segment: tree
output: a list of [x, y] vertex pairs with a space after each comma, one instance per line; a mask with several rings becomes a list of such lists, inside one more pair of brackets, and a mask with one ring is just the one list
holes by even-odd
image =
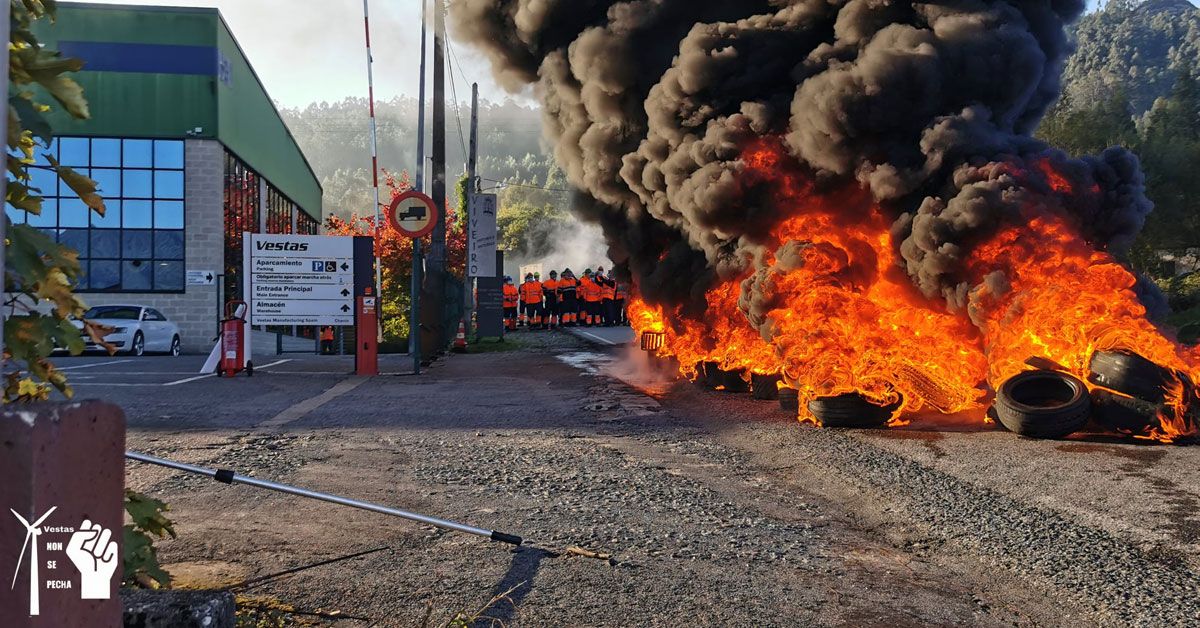
[[[13, 225], [6, 212], [5, 290], [8, 295], [4, 328], [5, 361], [17, 366], [5, 376], [4, 402], [48, 399], [52, 386], [69, 398], [73, 394], [64, 374], [47, 359], [56, 347], [65, 347], [76, 355], [83, 350], [82, 336], [71, 320], [82, 318], [87, 306], [72, 291], [80, 272], [78, 252], [58, 244], [42, 232], [25, 224]], [[75, 119], [89, 118], [88, 105], [78, 84], [65, 74], [82, 69], [82, 63], [43, 46], [32, 33], [33, 21], [45, 18], [54, 20], [54, 4], [38, 0], [10, 2], [10, 85], [7, 169], [9, 176], [5, 200], [16, 209], [39, 215], [43, 206], [39, 189], [32, 187], [29, 168], [52, 169], [92, 211], [103, 216], [106, 206], [96, 191], [95, 182], [57, 163], [52, 156], [43, 155], [48, 166], [36, 166], [35, 151], [49, 146], [54, 135], [42, 114], [50, 108], [39, 101], [38, 93], [49, 95]], [[82, 329], [101, 345], [106, 329], [84, 320]], [[39, 310], [37, 305], [47, 302], [52, 306], [47, 314]]]
[[[380, 258], [382, 282], [381, 295], [381, 314], [385, 341], [399, 342], [408, 336], [412, 258], [412, 240], [391, 229], [386, 223], [386, 216], [381, 229], [377, 229], [374, 215], [361, 216], [352, 212], [348, 220], [332, 213], [326, 220], [325, 230], [328, 235], [375, 237], [375, 253]], [[466, 258], [465, 232], [457, 211], [447, 202], [449, 216], [444, 218], [447, 222], [447, 258], [451, 273], [461, 278]], [[390, 190], [390, 200], [394, 199], [413, 187], [407, 171], [395, 176], [384, 171], [385, 186]], [[431, 236], [423, 238], [424, 250], [429, 251]]]

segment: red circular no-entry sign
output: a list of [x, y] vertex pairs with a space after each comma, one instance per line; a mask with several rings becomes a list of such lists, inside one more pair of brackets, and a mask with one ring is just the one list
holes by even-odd
[[432, 198], [420, 192], [410, 190], [396, 197], [393, 201], [388, 212], [388, 219], [391, 227], [406, 237], [415, 238], [420, 238], [432, 232], [439, 219], [438, 209]]

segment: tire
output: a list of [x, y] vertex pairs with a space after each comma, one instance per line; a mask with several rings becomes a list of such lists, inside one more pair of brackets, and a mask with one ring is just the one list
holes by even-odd
[[1094, 390], [1092, 394], [1093, 414], [1097, 422], [1105, 428], [1122, 433], [1139, 434], [1145, 433], [1150, 426], [1158, 423], [1158, 418], [1164, 404], [1154, 403], [1102, 390]]
[[1120, 351], [1102, 351], [1093, 354], [1089, 363], [1089, 371], [1088, 380], [1093, 383], [1137, 399], [1158, 403], [1164, 401], [1166, 388], [1173, 383], [1175, 379], [1171, 371], [1156, 364], [1137, 354]]
[[841, 395], [815, 399], [808, 404], [808, 408], [824, 428], [880, 428], [885, 427], [895, 411], [899, 408], [902, 402], [898, 401], [886, 407], [872, 403], [857, 393], [849, 393]]
[[719, 367], [718, 363], [709, 361], [702, 363], [702, 380], [704, 387], [714, 390], [724, 385], [724, 373]]
[[133, 356], [143, 356], [145, 352], [144, 337], [141, 331], [137, 331], [134, 335], [129, 348], [129, 354]]
[[178, 357], [181, 353], [181, 342], [179, 336], [174, 336], [171, 342], [170, 348], [168, 354], [174, 357]]
[[728, 370], [723, 372], [723, 381], [722, 383], [724, 392], [739, 393], [746, 393], [750, 392], [750, 383], [744, 378], [746, 374], [744, 370]]
[[1052, 439], [1061, 438], [1082, 428], [1090, 418], [1091, 398], [1083, 382], [1074, 376], [1057, 371], [1035, 370], [1021, 373], [1004, 382], [998, 390], [994, 407], [998, 419], [1008, 431], [1027, 437]]
[[779, 383], [781, 380], [781, 375], [768, 375], [752, 374], [751, 379], [751, 384], [752, 394], [754, 399], [771, 401], [779, 398]]
[[794, 417], [798, 415], [799, 405], [798, 390], [786, 387], [778, 390], [778, 400], [781, 410], [789, 413]]

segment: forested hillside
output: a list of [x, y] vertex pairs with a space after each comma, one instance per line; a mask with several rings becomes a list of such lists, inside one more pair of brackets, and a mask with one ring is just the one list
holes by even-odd
[[[280, 112], [324, 185], [326, 213], [347, 217], [351, 212], [369, 213], [371, 207], [370, 188], [370, 141], [366, 99], [349, 98], [333, 103], [314, 103], [302, 109], [284, 109]], [[480, 106], [480, 176], [491, 180], [545, 183], [552, 160], [543, 153], [540, 142], [541, 126], [539, 111], [512, 103], [496, 104], [483, 101]], [[415, 171], [417, 103], [413, 98], [398, 98], [377, 103], [380, 166], [392, 172]], [[469, 104], [463, 103], [447, 109], [447, 169], [449, 178], [454, 179], [464, 171], [469, 134]], [[427, 157], [432, 149], [427, 136]]]
[[1074, 155], [1095, 154], [1114, 144], [1128, 147], [1139, 155], [1146, 178], [1147, 194], [1156, 206], [1131, 254], [1130, 263], [1166, 288], [1178, 325], [1200, 320], [1200, 273], [1178, 278], [1177, 273], [1192, 269], [1200, 251], [1200, 179], [1193, 170], [1200, 161], [1200, 83], [1197, 72], [1200, 67], [1200, 10], [1186, 0], [1149, 0], [1145, 2], [1115, 1], [1082, 19], [1075, 30], [1077, 51], [1070, 59], [1064, 77], [1064, 95], [1043, 121], [1037, 136]]

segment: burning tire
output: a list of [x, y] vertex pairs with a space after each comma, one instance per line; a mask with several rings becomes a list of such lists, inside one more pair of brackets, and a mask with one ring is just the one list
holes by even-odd
[[1092, 394], [1094, 416], [1097, 422], [1108, 429], [1120, 432], [1136, 434], [1144, 433], [1148, 427], [1158, 422], [1158, 417], [1163, 408], [1163, 404], [1154, 403], [1102, 390], [1095, 390]]
[[782, 379], [780, 375], [774, 375], [752, 374], [751, 379], [751, 386], [753, 398], [760, 400], [775, 400], [779, 398], [779, 383]]
[[1054, 371], [1037, 370], [1020, 373], [1003, 383], [998, 391], [994, 407], [997, 417], [1006, 429], [1020, 435], [1035, 438], [1061, 438], [1083, 427], [1089, 419], [1091, 407], [1091, 398], [1083, 382], [1072, 375]]
[[735, 393], [746, 393], [750, 391], [750, 383], [745, 379], [746, 373], [744, 370], [727, 370], [723, 372], [723, 391]]
[[1093, 383], [1134, 398], [1156, 403], [1160, 403], [1164, 400], [1166, 388], [1174, 383], [1175, 378], [1170, 370], [1160, 366], [1137, 354], [1119, 351], [1104, 351], [1094, 353], [1089, 363], [1089, 371], [1088, 379]]
[[702, 376], [698, 379], [704, 387], [711, 389], [716, 389], [724, 385], [724, 373], [719, 367], [718, 362], [702, 362], [700, 372]]
[[809, 402], [808, 409], [820, 422], [823, 427], [842, 428], [884, 428], [901, 404], [900, 400], [888, 406], [881, 406], [873, 403], [856, 393], [848, 393], [832, 397], [822, 397]]
[[799, 408], [799, 401], [798, 390], [786, 387], [779, 389], [778, 400], [781, 410], [791, 413], [794, 416], [798, 414]]

